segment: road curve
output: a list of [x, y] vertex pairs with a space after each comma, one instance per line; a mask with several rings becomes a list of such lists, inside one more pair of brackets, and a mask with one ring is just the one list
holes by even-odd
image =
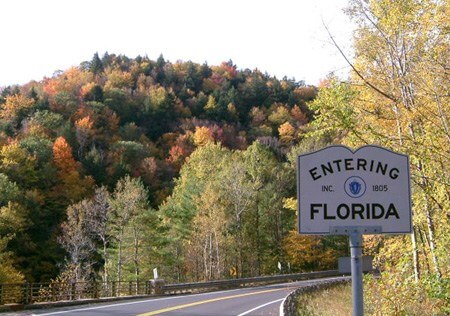
[[340, 278], [328, 278], [324, 279], [312, 280], [256, 287], [197, 294], [189, 294], [123, 301], [112, 303], [102, 303], [79, 306], [64, 307], [35, 311], [25, 311], [8, 315], [42, 315], [85, 316], [98, 316], [102, 315], [121, 316], [133, 315], [146, 316], [158, 315], [167, 316], [228, 316], [261, 315], [279, 315], [280, 305], [283, 300], [289, 293], [297, 288]]

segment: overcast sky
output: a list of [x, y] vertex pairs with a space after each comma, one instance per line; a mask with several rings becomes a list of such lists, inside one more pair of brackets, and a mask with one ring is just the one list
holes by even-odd
[[316, 84], [330, 72], [334, 71], [344, 77], [349, 70], [343, 59], [332, 45], [323, 26], [323, 21], [327, 24], [335, 37], [349, 54], [352, 27], [342, 10], [348, 4], [346, 0], [167, 0], [4, 0], [0, 4], [0, 86], [25, 83], [31, 80], [40, 80], [45, 76], [50, 76], [57, 70], [65, 70], [72, 66], [78, 66], [82, 61], [90, 60], [96, 51], [101, 56], [106, 52], [125, 55], [132, 58], [145, 55], [155, 60], [161, 53], [167, 61], [175, 62], [179, 60], [216, 65], [231, 59], [239, 69], [258, 69], [273, 76], [294, 78], [298, 81], [303, 80], [308, 84]]

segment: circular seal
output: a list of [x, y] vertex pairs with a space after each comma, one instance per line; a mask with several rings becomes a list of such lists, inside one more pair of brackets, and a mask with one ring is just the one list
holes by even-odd
[[366, 185], [363, 179], [359, 177], [355, 176], [351, 176], [353, 177], [350, 177], [346, 180], [344, 185], [344, 189], [348, 196], [355, 198], [361, 197], [366, 191]]

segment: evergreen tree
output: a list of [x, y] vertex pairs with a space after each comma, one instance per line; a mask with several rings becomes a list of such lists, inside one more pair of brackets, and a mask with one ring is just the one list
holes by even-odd
[[104, 69], [103, 63], [101, 59], [99, 57], [98, 52], [96, 52], [93, 57], [90, 63], [89, 70], [96, 75], [98, 75], [102, 73]]

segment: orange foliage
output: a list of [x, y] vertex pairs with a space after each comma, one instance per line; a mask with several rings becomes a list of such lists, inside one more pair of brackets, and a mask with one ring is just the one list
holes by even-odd
[[53, 160], [58, 172], [58, 177], [61, 179], [62, 183], [55, 187], [54, 192], [57, 196], [68, 201], [77, 201], [85, 197], [87, 193], [91, 190], [94, 184], [94, 180], [90, 177], [82, 178], [78, 170], [78, 165], [72, 154], [72, 149], [65, 139], [64, 137], [58, 137], [54, 143], [53, 148]]
[[294, 230], [289, 232], [288, 236], [284, 240], [284, 245], [283, 247], [287, 254], [289, 263], [291, 261], [292, 266], [303, 271], [308, 271], [330, 269], [336, 265], [337, 261], [337, 252], [332, 249], [324, 247], [322, 242], [323, 236], [300, 235], [297, 231]]
[[293, 126], [288, 122], [283, 123], [278, 129], [280, 140], [284, 143], [289, 143], [293, 141], [295, 137], [295, 130]]
[[89, 130], [92, 129], [93, 125], [93, 122], [91, 121], [89, 116], [82, 118], [76, 121], [75, 124], [76, 128], [79, 129]]
[[76, 67], [72, 67], [58, 76], [45, 80], [43, 89], [45, 93], [52, 97], [56, 94], [60, 92], [65, 92], [76, 96], [80, 96], [81, 88], [82, 87], [93, 80], [93, 76], [91, 72], [83, 71]]
[[80, 96], [84, 99], [91, 91], [95, 86], [96, 84], [93, 82], [89, 82], [81, 87], [80, 92]]
[[73, 156], [71, 146], [67, 142], [65, 138], [61, 136], [56, 139], [53, 145], [53, 160], [55, 165], [59, 171], [66, 174], [77, 170], [77, 164]]
[[304, 125], [308, 123], [308, 119], [306, 114], [298, 107], [300, 106], [295, 105], [291, 110], [291, 114], [294, 119], [301, 125]]

